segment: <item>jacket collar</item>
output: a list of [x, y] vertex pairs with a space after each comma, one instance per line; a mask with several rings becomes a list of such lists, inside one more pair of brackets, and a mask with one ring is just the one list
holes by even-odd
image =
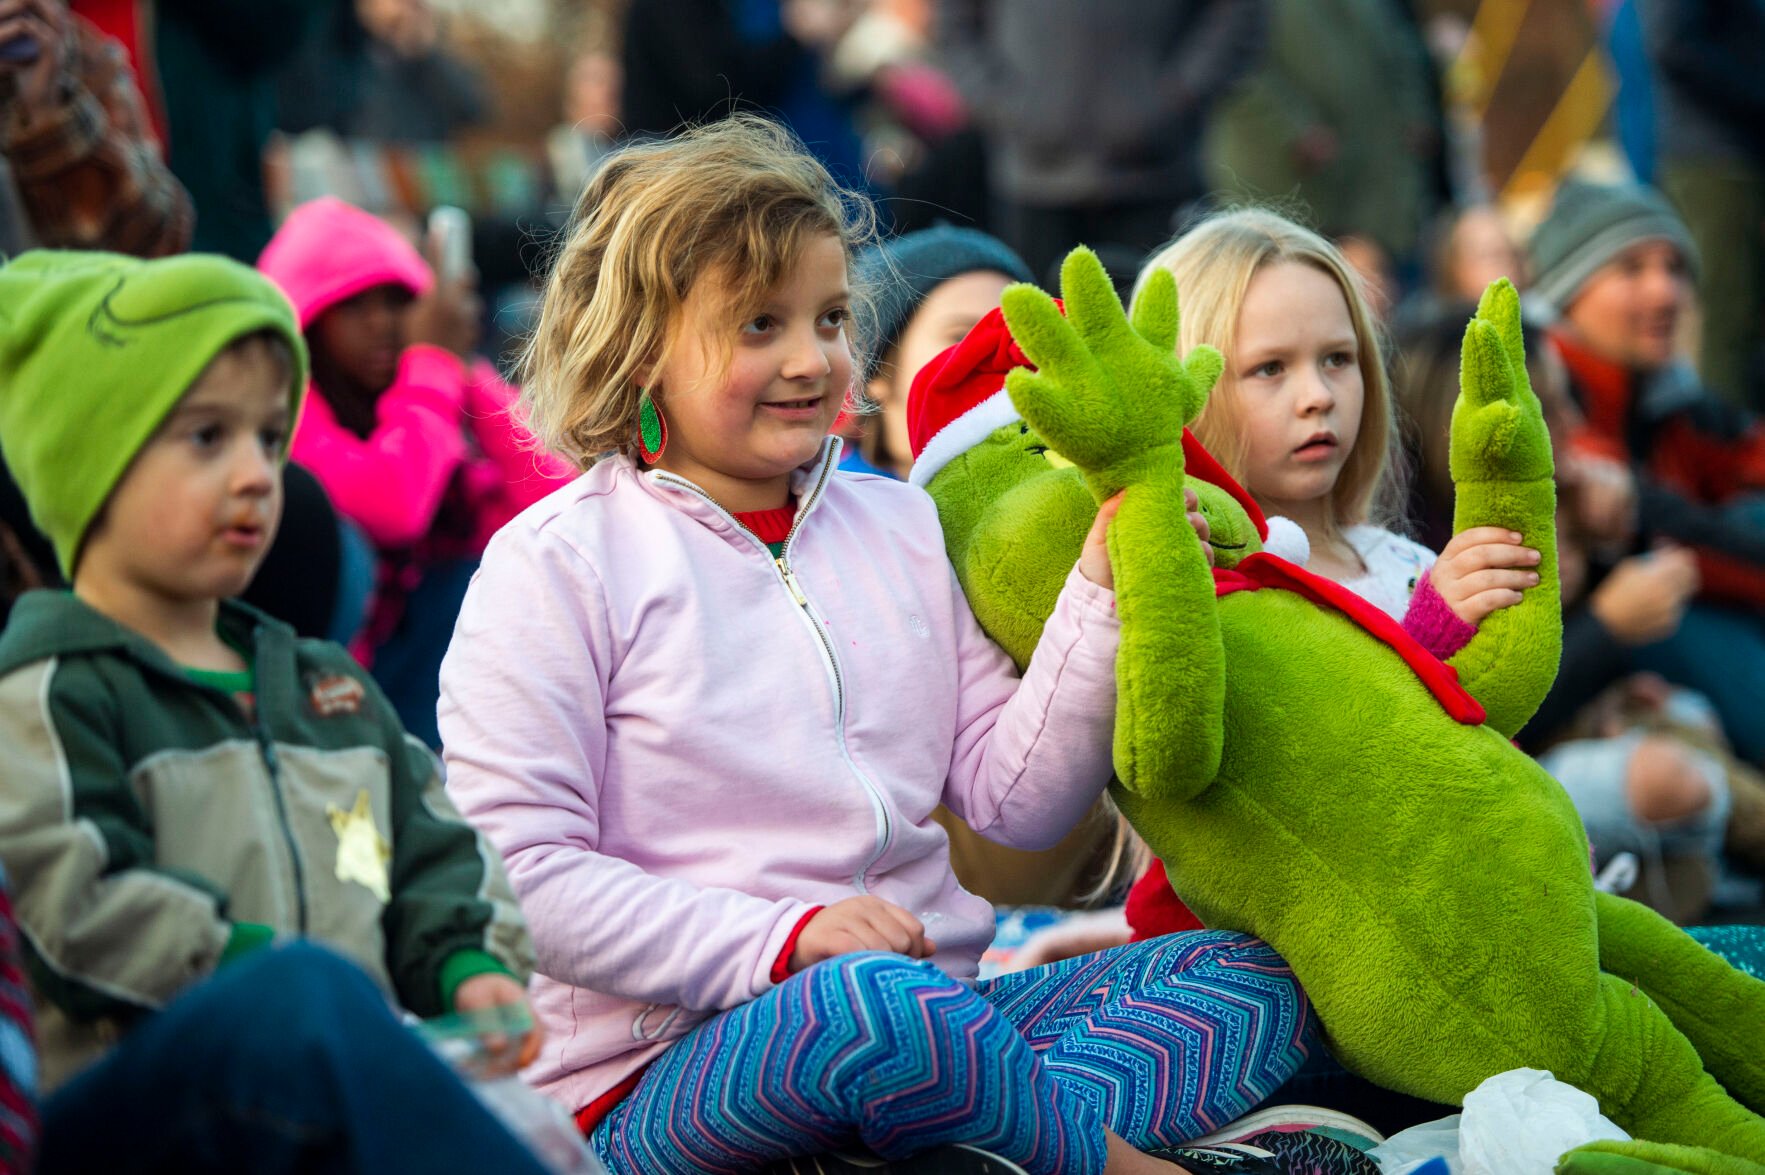
[[[733, 516], [700, 487], [684, 477], [656, 469], [640, 470], [630, 458], [623, 455], [607, 459], [622, 463], [648, 491], [714, 530], [736, 546], [754, 545], [759, 541], [735, 520]], [[843, 441], [838, 436], [830, 435], [823, 440], [818, 455], [792, 472], [790, 486], [798, 501], [796, 530], [800, 530], [817, 507], [836, 471]]]
[[[41, 589], [27, 592], [18, 599], [0, 641], [0, 674], [8, 673], [24, 665], [51, 657], [110, 652], [125, 656], [148, 668], [181, 681], [187, 680], [181, 668], [147, 638], [92, 608], [67, 589]], [[290, 627], [237, 600], [222, 600], [216, 626], [238, 646], [255, 649], [260, 657], [276, 648], [291, 647], [295, 635]]]

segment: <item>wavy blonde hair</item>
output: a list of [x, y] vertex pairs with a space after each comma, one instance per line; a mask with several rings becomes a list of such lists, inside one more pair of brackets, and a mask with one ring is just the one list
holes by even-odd
[[629, 145], [608, 158], [578, 200], [547, 279], [537, 323], [521, 358], [522, 401], [528, 427], [540, 444], [584, 469], [609, 451], [636, 455], [640, 376], [665, 364], [676, 339], [688, 293], [702, 280], [714, 280], [730, 325], [742, 320], [793, 267], [809, 242], [828, 234], [840, 240], [848, 258], [874, 235], [875, 212], [868, 199], [842, 188], [787, 129], [755, 115], [737, 115], [669, 139]]
[[1203, 342], [1217, 347], [1227, 358], [1226, 371], [1191, 430], [1237, 480], [1244, 481], [1249, 444], [1232, 364], [1240, 313], [1250, 281], [1263, 267], [1288, 261], [1308, 265], [1330, 277], [1342, 291], [1357, 341], [1356, 356], [1365, 395], [1360, 427], [1343, 470], [1329, 496], [1328, 525], [1337, 530], [1366, 521], [1389, 526], [1402, 520], [1404, 495], [1400, 441], [1379, 328], [1369, 308], [1361, 280], [1336, 247], [1316, 233], [1266, 208], [1233, 209], [1207, 217], [1147, 261], [1133, 291], [1136, 299], [1153, 269], [1164, 268], [1175, 276], [1181, 307], [1180, 354]]

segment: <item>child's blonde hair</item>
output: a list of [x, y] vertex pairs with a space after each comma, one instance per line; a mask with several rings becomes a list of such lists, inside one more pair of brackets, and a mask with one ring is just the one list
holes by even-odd
[[666, 363], [688, 294], [702, 278], [721, 282], [730, 324], [741, 321], [790, 270], [808, 243], [826, 234], [839, 238], [849, 257], [874, 234], [874, 211], [867, 199], [843, 189], [786, 129], [754, 115], [737, 115], [669, 139], [631, 145], [609, 157], [579, 198], [546, 285], [538, 322], [520, 361], [527, 426], [541, 444], [583, 468], [608, 451], [636, 455], [640, 373]]
[[1270, 210], [1242, 207], [1209, 216], [1147, 261], [1135, 286], [1136, 300], [1153, 268], [1168, 269], [1176, 279], [1181, 311], [1180, 354], [1203, 342], [1215, 346], [1227, 357], [1227, 369], [1191, 430], [1237, 480], [1244, 481], [1249, 443], [1235, 386], [1232, 362], [1240, 310], [1253, 277], [1265, 266], [1289, 261], [1309, 265], [1333, 279], [1342, 291], [1357, 340], [1356, 356], [1365, 395], [1359, 432], [1329, 499], [1328, 524], [1334, 530], [1369, 520], [1386, 525], [1401, 519], [1403, 498], [1401, 453], [1393, 403], [1378, 331], [1358, 275], [1329, 240]]

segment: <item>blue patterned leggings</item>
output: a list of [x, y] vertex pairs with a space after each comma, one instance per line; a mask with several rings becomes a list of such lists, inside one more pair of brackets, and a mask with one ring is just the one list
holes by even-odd
[[1203, 931], [1161, 938], [967, 986], [927, 964], [880, 952], [844, 956], [811, 967], [761, 997], [703, 1023], [661, 1055], [633, 1090], [590, 1134], [591, 1145], [614, 1173], [743, 1172], [777, 1159], [863, 1145], [889, 1159], [957, 1140], [992, 1150], [1034, 1172], [1092, 1174], [1104, 1167], [1104, 1126], [1141, 1148], [1179, 1143], [1221, 1126], [1258, 1104], [1294, 1073], [1308, 1053], [1310, 1006], [1283, 960], [1263, 942], [1234, 933]]

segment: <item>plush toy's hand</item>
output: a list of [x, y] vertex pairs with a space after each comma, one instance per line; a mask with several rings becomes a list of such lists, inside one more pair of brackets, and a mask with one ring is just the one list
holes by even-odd
[[1183, 361], [1174, 354], [1179, 322], [1175, 283], [1168, 271], [1155, 270], [1137, 303], [1133, 323], [1129, 321], [1103, 267], [1093, 252], [1081, 245], [1068, 256], [1061, 269], [1065, 317], [1047, 294], [1025, 283], [1010, 287], [1002, 297], [1004, 316], [1019, 346], [1040, 370], [1016, 369], [1005, 383], [1016, 408], [1043, 439], [1082, 471], [1100, 501], [1132, 482], [1146, 480], [1145, 457], [1165, 449], [1156, 465], [1168, 475], [1171, 451], [1181, 473], [1181, 429], [1200, 412], [1224, 362], [1212, 347], [1198, 347]]
[[1450, 466], [1455, 482], [1535, 481], [1552, 478], [1553, 468], [1550, 441], [1539, 402], [1531, 389], [1525, 365], [1518, 293], [1505, 277], [1488, 287], [1466, 332], [1461, 356], [1461, 395], [1453, 409]]

